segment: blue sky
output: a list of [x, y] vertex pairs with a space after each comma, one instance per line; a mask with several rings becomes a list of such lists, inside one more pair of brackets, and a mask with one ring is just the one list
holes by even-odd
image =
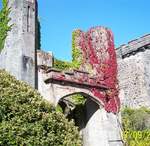
[[79, 28], [85, 31], [91, 27], [100, 25], [108, 27], [113, 31], [115, 39], [115, 43], [116, 47], [131, 40], [141, 36], [145, 34], [150, 33], [150, 10], [149, 8], [150, 4], [150, 0], [38, 0], [39, 6], [39, 18], [41, 23], [42, 49], [48, 51], [52, 51], [57, 58], [67, 60], [71, 60], [71, 34], [73, 30]]

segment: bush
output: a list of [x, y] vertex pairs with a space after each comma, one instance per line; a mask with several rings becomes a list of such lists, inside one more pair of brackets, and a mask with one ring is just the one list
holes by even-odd
[[61, 113], [56, 112], [54, 108], [50, 104], [43, 100], [37, 91], [32, 89], [31, 87], [26, 84], [22, 82], [17, 80], [4, 71], [0, 70], [0, 145], [3, 146], [80, 146], [81, 142], [78, 133], [77, 128], [75, 127], [73, 122], [69, 122]]
[[124, 139], [127, 145], [128, 146], [150, 146], [150, 109], [147, 109], [143, 107], [143, 108], [138, 109], [134, 109], [126, 108], [122, 111], [122, 116], [123, 132]]

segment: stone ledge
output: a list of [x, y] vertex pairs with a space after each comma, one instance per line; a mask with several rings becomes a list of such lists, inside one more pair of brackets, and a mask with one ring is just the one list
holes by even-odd
[[138, 52], [144, 51], [142, 50], [144, 49], [140, 49], [144, 47], [144, 48], [149, 49], [149, 47], [146, 48], [146, 46], [150, 45], [150, 34], [146, 34], [148, 35], [145, 35], [137, 39], [132, 40], [129, 42], [127, 43], [129, 44], [124, 44], [117, 48], [116, 49], [117, 57], [120, 58], [124, 58], [129, 56], [133, 54], [133, 55], [137, 53]]
[[78, 73], [74, 72], [73, 74], [71, 73], [72, 74], [67, 74], [63, 72], [59, 72], [51, 69], [51, 71], [50, 72], [45, 74], [44, 76], [44, 80], [46, 84], [54, 82], [59, 82], [59, 81], [63, 83], [61, 84], [67, 84], [69, 83], [76, 84], [80, 85], [79, 84], [84, 86], [88, 86], [97, 88], [101, 88], [108, 89], [108, 87], [106, 86], [104, 81], [97, 81], [97, 78], [93, 78], [95, 77], [91, 78], [90, 75], [89, 77], [87, 73], [79, 74], [78, 76]]

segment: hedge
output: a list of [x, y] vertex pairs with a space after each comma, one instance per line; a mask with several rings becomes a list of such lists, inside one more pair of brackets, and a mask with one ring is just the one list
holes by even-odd
[[55, 111], [54, 107], [47, 102], [43, 100], [39, 93], [35, 90], [34, 90], [29, 86], [25, 83], [17, 80], [4, 71], [0, 69], [0, 145], [3, 146], [81, 146], [81, 142], [79, 134], [77, 129], [72, 121], [69, 122], [64, 116], [64, 115], [60, 113]]

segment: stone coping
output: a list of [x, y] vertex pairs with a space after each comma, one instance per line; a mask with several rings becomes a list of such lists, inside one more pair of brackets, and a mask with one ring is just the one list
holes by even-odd
[[68, 83], [85, 86], [89, 86], [95, 88], [108, 89], [108, 88], [104, 83], [104, 81], [97, 81], [97, 78], [91, 77], [86, 73], [82, 73], [82, 72], [78, 74], [78, 72], [74, 72], [73, 74], [71, 73], [72, 74], [67, 74], [63, 72], [58, 72], [54, 70], [49, 71], [51, 72], [45, 74], [44, 76], [44, 80], [46, 84], [54, 82], [59, 82], [59, 85], [61, 81], [63, 85], [64, 84], [68, 84]]
[[117, 55], [120, 56], [130, 56], [126, 54], [129, 54], [133, 52], [139, 52], [139, 48], [146, 47], [144, 46], [150, 45], [150, 34], [146, 34], [148, 35], [145, 35], [137, 39], [132, 40], [129, 42], [127, 43], [129, 44], [124, 44], [117, 48], [116, 49]]

